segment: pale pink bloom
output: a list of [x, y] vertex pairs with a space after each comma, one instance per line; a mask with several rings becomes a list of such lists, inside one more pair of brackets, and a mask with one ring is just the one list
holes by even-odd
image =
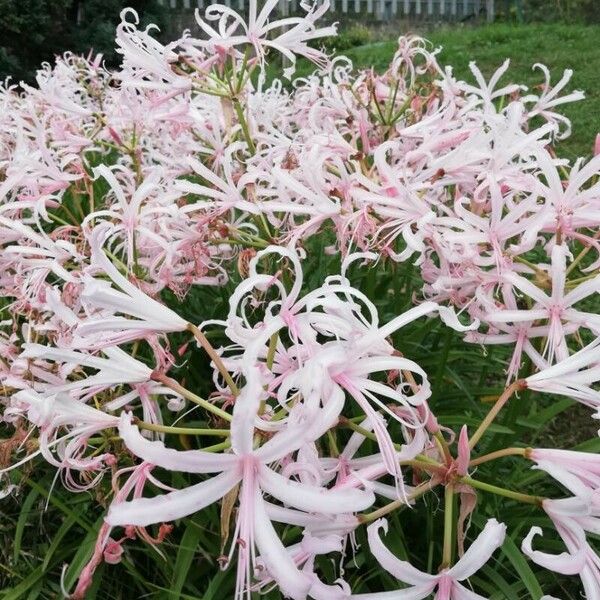
[[[423, 239], [430, 231], [428, 226], [436, 216], [430, 205], [423, 201], [423, 193], [430, 185], [429, 181], [417, 177], [406, 164], [389, 164], [386, 159], [395, 146], [395, 142], [387, 142], [379, 146], [374, 153], [374, 161], [379, 173], [379, 185], [372, 182], [372, 177], [358, 176], [358, 181], [365, 187], [353, 189], [352, 194], [358, 203], [366, 205], [381, 219], [382, 223], [377, 229], [374, 237], [380, 241], [385, 252], [397, 261], [405, 261], [414, 253], [422, 253], [425, 248]], [[393, 252], [394, 242], [400, 235], [406, 244], [406, 249], [400, 253]]]
[[[110, 191], [108, 195], [108, 208], [89, 213], [82, 222], [82, 227], [88, 229], [91, 222], [98, 224], [98, 220], [111, 219], [113, 223], [108, 236], [104, 243], [111, 246], [112, 252], [121, 255], [117, 250], [122, 246], [114, 241], [122, 237], [125, 238], [122, 244], [128, 268], [132, 268], [137, 252], [143, 251], [143, 244], [147, 238], [153, 238], [153, 221], [173, 212], [171, 208], [163, 206], [153, 201], [155, 196], [164, 192], [161, 186], [162, 168], [158, 167], [149, 171], [139, 187], [136, 183], [134, 174], [127, 169], [117, 166], [112, 169], [104, 165], [100, 165], [94, 168], [93, 173], [96, 180], [102, 177], [110, 185]], [[114, 194], [113, 202], [109, 195]]]
[[[133, 87], [137, 89], [152, 89], [179, 94], [190, 89], [192, 84], [191, 79], [176, 74], [171, 66], [178, 61], [178, 56], [174, 51], [178, 41], [164, 46], [150, 35], [150, 31], [159, 29], [154, 25], [150, 25], [143, 31], [137, 29], [139, 18], [135, 10], [127, 8], [120, 13], [121, 21], [117, 28], [116, 42], [118, 47], [116, 51], [123, 56], [123, 64], [122, 71], [118, 74], [124, 85]], [[133, 23], [126, 20], [130, 14], [133, 18]]]
[[80, 322], [76, 329], [78, 347], [100, 348], [147, 336], [152, 333], [163, 333], [186, 330], [188, 323], [166, 306], [151, 298], [120, 273], [106, 255], [101, 246], [101, 241], [106, 233], [105, 229], [97, 226], [91, 239], [93, 267], [107, 275], [116, 287], [112, 286], [110, 282], [85, 275], [82, 299], [91, 315]]
[[15, 238], [13, 243], [2, 249], [6, 257], [12, 257], [16, 260], [20, 260], [23, 269], [29, 271], [40, 269], [45, 270], [48, 274], [52, 272], [64, 281], [73, 281], [73, 277], [64, 266], [67, 261], [80, 262], [82, 257], [73, 244], [63, 239], [51, 239], [40, 227], [38, 231], [19, 220], [9, 219], [0, 215], [0, 225], [5, 228], [4, 233], [0, 238], [2, 242], [8, 241], [6, 234]]
[[118, 347], [105, 348], [101, 351], [107, 356], [101, 357], [76, 351], [37, 344], [27, 343], [23, 345], [22, 358], [35, 359], [63, 363], [66, 368], [63, 372], [66, 381], [69, 371], [76, 367], [88, 367], [99, 371], [94, 375], [65, 382], [58, 386], [49, 386], [53, 393], [76, 391], [81, 394], [90, 392], [94, 393], [108, 387], [124, 384], [144, 383], [150, 381], [153, 370]]
[[531, 103], [533, 105], [529, 109], [527, 115], [528, 120], [537, 116], [541, 116], [551, 123], [556, 123], [557, 127], [562, 124], [565, 127], [564, 132], [556, 134], [557, 139], [566, 139], [571, 133], [571, 123], [569, 119], [554, 110], [557, 106], [567, 103], [578, 101], [585, 99], [585, 94], [581, 91], [577, 90], [563, 96], [559, 96], [559, 94], [569, 82], [574, 72], [570, 69], [566, 69], [560, 81], [552, 87], [550, 83], [550, 73], [547, 67], [539, 63], [533, 64], [533, 69], [539, 69], [543, 72], [545, 80], [542, 88], [542, 92], [539, 97], [533, 94], [527, 95], [520, 100], [525, 104]]
[[552, 282], [551, 294], [547, 295], [542, 289], [524, 277], [511, 272], [505, 274], [503, 279], [535, 302], [531, 309], [501, 310], [488, 313], [485, 318], [492, 323], [514, 323], [548, 320], [548, 333], [544, 353], [546, 360], [550, 363], [566, 359], [569, 355], [566, 336], [569, 326], [583, 326], [600, 331], [600, 320], [596, 315], [578, 310], [572, 307], [587, 297], [600, 291], [600, 276], [580, 284], [570, 291], [566, 292], [566, 256], [569, 250], [564, 246], [555, 245], [552, 251], [552, 263], [549, 272]]
[[600, 559], [596, 551], [586, 539], [586, 532], [596, 534], [600, 531], [599, 514], [588, 502], [576, 497], [556, 500], [546, 499], [543, 504], [543, 508], [552, 520], [557, 531], [568, 550], [560, 554], [551, 554], [533, 549], [532, 542], [536, 535], [542, 535], [541, 527], [533, 526], [522, 543], [521, 549], [533, 562], [545, 568], [564, 575], [577, 575], [581, 578], [586, 598], [593, 598], [600, 597]]
[[546, 472], [572, 492], [575, 496], [588, 501], [593, 505], [600, 508], [600, 456], [594, 453], [590, 453], [555, 449], [536, 449], [527, 452], [527, 457], [537, 463], [536, 467]]
[[484, 110], [488, 111], [495, 112], [494, 100], [507, 96], [526, 88], [523, 86], [512, 84], [496, 89], [496, 87], [499, 81], [509, 68], [510, 60], [506, 59], [503, 63], [494, 73], [488, 82], [486, 82], [481, 72], [474, 61], [469, 62], [469, 67], [477, 82], [478, 86], [468, 84], [461, 82], [461, 89], [474, 96], [478, 96], [484, 104]]
[[[128, 415], [121, 418], [120, 435], [129, 449], [145, 461], [171, 470], [195, 473], [221, 473], [216, 476], [188, 488], [150, 499], [146, 498], [112, 505], [106, 521], [113, 525], [146, 525], [160, 521], [174, 520], [191, 514], [218, 500], [240, 483], [239, 501], [240, 507], [233, 540], [240, 538], [236, 597], [249, 596], [250, 572], [255, 565], [255, 545], [261, 553], [261, 559], [277, 582], [283, 592], [293, 598], [305, 598], [310, 586], [310, 579], [299, 571], [286, 553], [268, 517], [263, 497], [266, 493], [292, 507], [310, 512], [335, 514], [365, 509], [374, 501], [371, 493], [357, 490], [329, 490], [292, 481], [280, 475], [267, 465], [277, 462], [310, 440], [320, 437], [332, 424], [336, 416], [322, 412], [322, 419], [307, 426], [301, 423], [278, 434], [258, 449], [253, 448], [253, 424], [263, 393], [259, 371], [255, 367], [246, 373], [248, 382], [236, 400], [232, 428], [232, 454], [214, 454], [198, 450], [181, 452], [165, 448], [161, 442], [148, 442], [131, 424]], [[234, 541], [230, 556], [237, 545]]]
[[[459, 330], [471, 328], [462, 326], [452, 311], [433, 303], [425, 303], [404, 313], [383, 326], [379, 326], [376, 308], [363, 294], [351, 286], [344, 274], [351, 262], [366, 255], [351, 255], [345, 259], [341, 277], [330, 277], [323, 286], [299, 298], [302, 281], [302, 269], [297, 254], [277, 247], [270, 247], [257, 254], [250, 264], [250, 275], [231, 296], [227, 335], [247, 349], [237, 360], [244, 362], [255, 357], [265, 358], [270, 337], [284, 328], [292, 343], [289, 349], [278, 343], [273, 370], [275, 376], [269, 386], [281, 406], [291, 411], [288, 417], [272, 423], [264, 420], [259, 427], [270, 430], [284, 426], [292, 417], [313, 420], [321, 407], [340, 411], [346, 394], [354, 400], [368, 418], [378, 441], [384, 466], [395, 478], [400, 493], [403, 485], [397, 454], [387, 428], [386, 417], [415, 428], [415, 419], [404, 419], [389, 407], [390, 400], [414, 416], [415, 408], [430, 396], [430, 389], [426, 374], [414, 361], [398, 356], [386, 338], [407, 324], [423, 316], [437, 312], [451, 326]], [[255, 289], [263, 291], [270, 286], [278, 288], [282, 299], [271, 303], [264, 311], [268, 318], [259, 326], [251, 326], [245, 314], [238, 315], [239, 308], [245, 309], [247, 295]], [[276, 254], [290, 259], [294, 270], [294, 283], [289, 295], [276, 277], [256, 273], [258, 261], [270, 254]], [[411, 372], [421, 381], [416, 391], [405, 381], [395, 388], [371, 379], [374, 374], [391, 370]], [[294, 402], [297, 390], [305, 400], [302, 404]], [[229, 365], [233, 371], [238, 367], [231, 360]], [[322, 335], [324, 342], [317, 341], [317, 335]], [[361, 305], [367, 307], [364, 315]]]
[[530, 376], [525, 379], [528, 388], [536, 391], [566, 396], [577, 400], [597, 410], [600, 406], [600, 393], [591, 386], [600, 380], [600, 338], [558, 363]]
[[394, 556], [382, 542], [379, 533], [380, 528], [387, 533], [388, 525], [386, 520], [379, 520], [368, 527], [369, 549], [383, 569], [402, 582], [411, 586], [401, 591], [377, 593], [354, 594], [350, 597], [367, 600], [382, 600], [386, 598], [400, 598], [408, 600], [423, 600], [435, 592], [435, 600], [467, 600], [484, 599], [484, 597], [476, 594], [460, 583], [476, 573], [491, 557], [494, 552], [504, 542], [506, 526], [491, 518], [486, 524], [483, 530], [456, 564], [449, 569], [445, 569], [436, 575], [421, 572], [406, 561], [401, 560]]
[[234, 181], [232, 153], [240, 149], [241, 144], [234, 144], [228, 148], [221, 162], [222, 177], [194, 158], [188, 158], [188, 163], [194, 173], [207, 183], [202, 184], [184, 180], [178, 180], [175, 184], [175, 190], [201, 197], [200, 201], [189, 204], [182, 208], [182, 212], [189, 214], [199, 210], [215, 209], [217, 214], [235, 209], [242, 210], [250, 214], [259, 214], [258, 207], [244, 198], [242, 193], [254, 180], [254, 175], [246, 172]]
[[[536, 338], [548, 336], [549, 326], [535, 326], [533, 321], [520, 321], [513, 324], [509, 323], [495, 322], [490, 325], [490, 329], [486, 334], [470, 331], [466, 333], [464, 338], [466, 342], [479, 343], [485, 346], [490, 345], [500, 345], [511, 344], [514, 348], [511, 360], [507, 369], [507, 383], [517, 379], [522, 365], [523, 353], [527, 355], [539, 371], [549, 366], [547, 362], [534, 346], [532, 340]], [[505, 310], [518, 310], [517, 300], [512, 290], [506, 290], [507, 286], [503, 286]], [[578, 329], [576, 325], [565, 326], [565, 333], [571, 334]], [[484, 306], [492, 306], [492, 302], [486, 301]]]
[[[317, 28], [315, 22], [327, 12], [330, 5], [329, 0], [319, 3], [313, 1], [303, 2], [302, 7], [307, 13], [301, 17], [289, 17], [269, 22], [269, 18], [278, 4], [278, 0], [266, 0], [259, 12], [257, 0], [249, 0], [247, 20], [227, 6], [219, 4], [212, 5], [206, 9], [204, 20], [200, 17], [200, 13], [196, 10], [196, 20], [204, 33], [208, 36], [207, 40], [194, 40], [195, 45], [205, 48], [210, 52], [240, 48], [243, 54], [243, 46], [252, 46], [256, 56], [262, 64], [269, 48], [282, 54], [292, 65], [284, 69], [284, 76], [289, 79], [295, 70], [296, 55], [303, 56], [320, 65], [326, 65], [327, 56], [307, 43], [336, 34], [336, 26]], [[216, 22], [216, 28], [209, 25], [211, 21]], [[271, 33], [279, 30], [275, 36], [269, 37]]]
[[[543, 179], [538, 176], [537, 189], [537, 194], [544, 198], [546, 208], [546, 216], [545, 230], [555, 235], [560, 233], [564, 241], [573, 239], [581, 241], [586, 245], [592, 245], [598, 251], [599, 247], [597, 240], [586, 232], [585, 228], [597, 228], [600, 221], [600, 212], [597, 205], [597, 199], [600, 192], [600, 182], [596, 179], [600, 171], [600, 157], [596, 156], [584, 163], [581, 159], [577, 161], [570, 170], [569, 175], [564, 182], [556, 160], [552, 160], [551, 156], [544, 151], [534, 153]], [[598, 260], [588, 266], [585, 270], [593, 270], [598, 268]]]
[[[62, 470], [65, 483], [72, 491], [83, 491], [91, 488], [100, 480], [106, 467], [115, 463], [115, 457], [109, 453], [85, 455], [89, 438], [96, 433], [118, 425], [119, 418], [105, 413], [70, 397], [66, 394], [41, 395], [32, 390], [26, 389], [14, 394], [10, 408], [6, 411], [13, 415], [20, 414], [39, 429], [39, 450], [12, 465], [8, 469], [14, 469], [41, 453], [46, 461]], [[70, 473], [71, 469], [97, 474], [85, 483], [76, 482]], [[56, 457], [51, 451], [56, 451]]]

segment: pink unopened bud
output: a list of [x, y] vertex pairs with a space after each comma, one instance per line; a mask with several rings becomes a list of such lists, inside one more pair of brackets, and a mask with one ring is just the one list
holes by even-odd
[[459, 436], [458, 445], [458, 455], [456, 461], [457, 473], [462, 476], [467, 474], [470, 457], [469, 439], [468, 437], [467, 426], [463, 425]]
[[440, 431], [440, 427], [436, 417], [431, 411], [426, 401], [424, 401], [420, 406], [416, 407], [420, 418], [424, 421], [427, 431], [431, 434], [435, 434]]
[[111, 137], [118, 145], [124, 145], [120, 136], [112, 127], [108, 127], [108, 130]]
[[596, 136], [593, 150], [594, 156], [596, 156], [600, 155], [600, 134], [599, 132]]

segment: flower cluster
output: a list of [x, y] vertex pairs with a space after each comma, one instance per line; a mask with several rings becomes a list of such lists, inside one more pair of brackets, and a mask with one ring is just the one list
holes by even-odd
[[[476, 490], [537, 506], [553, 523], [567, 550], [556, 556], [533, 548], [537, 525], [522, 540], [522, 551], [536, 564], [565, 575], [578, 575], [588, 598], [600, 598], [600, 562], [586, 535], [599, 530], [600, 459], [593, 453], [519, 446], [475, 456], [480, 441], [506, 403], [519, 393], [565, 395], [600, 413], [600, 320], [593, 301], [600, 288], [600, 155], [571, 163], [556, 156], [552, 145], [569, 134], [570, 122], [556, 108], [584, 97], [581, 92], [565, 92], [571, 71], [552, 86], [547, 68], [536, 64], [545, 79], [537, 95], [516, 84], [500, 85], [508, 61], [487, 81], [473, 63], [474, 85], [455, 79], [420, 37], [402, 37], [386, 72], [356, 71], [345, 57], [331, 59], [314, 46], [336, 28], [317, 26], [329, 3], [304, 3], [305, 16], [273, 21], [274, 0], [250, 0], [248, 19], [217, 3], [196, 16], [203, 38], [183, 37], [165, 46], [139, 27], [136, 12], [125, 9], [115, 39], [124, 64], [114, 73], [103, 68], [102, 57], [65, 55], [38, 71], [37, 87], [0, 85], [0, 287], [6, 319], [0, 322], [1, 419], [21, 437], [36, 437], [35, 449], [17, 442], [5, 474], [41, 455], [71, 492], [90, 490], [111, 475], [112, 499], [94, 551], [71, 597], [84, 598], [100, 562], [118, 563], [129, 539], [161, 544], [173, 522], [221, 502], [222, 567], [236, 563], [236, 599], [273, 585], [294, 600], [365, 598], [481, 598], [467, 582], [504, 542], [507, 526], [491, 517], [465, 552], [465, 526]], [[427, 372], [393, 343], [397, 332], [416, 321], [434, 319], [462, 335], [467, 343], [508, 346], [512, 355], [497, 378], [507, 385], [481, 423], [454, 433], [438, 423]], [[439, 571], [430, 574], [393, 555], [379, 536], [389, 528], [385, 516], [444, 489], [444, 541]], [[350, 272], [379, 268], [381, 262], [420, 272], [423, 283], [412, 308], [381, 322], [377, 305], [352, 280]], [[356, 593], [345, 578], [328, 579], [318, 567], [322, 554], [342, 560], [364, 525], [372, 558], [409, 590]], [[532, 495], [478, 480], [476, 466], [508, 456], [520, 456], [553, 479], [568, 497]], [[225, 285], [231, 291], [225, 315], [210, 310], [193, 318], [183, 309], [190, 298]], [[304, 279], [318, 243], [326, 255], [340, 255], [340, 270], [311, 286]], [[268, 61], [284, 60], [286, 78], [294, 73], [297, 56], [316, 64], [319, 69], [287, 86], [270, 76]], [[188, 386], [178, 375], [182, 359], [200, 361], [210, 375], [204, 386]], [[188, 485], [174, 488], [164, 471], [189, 474]], [[296, 542], [283, 541], [278, 522], [296, 527]], [[461, 496], [460, 514], [454, 515], [454, 496]], [[454, 539], [461, 557], [454, 561]]]

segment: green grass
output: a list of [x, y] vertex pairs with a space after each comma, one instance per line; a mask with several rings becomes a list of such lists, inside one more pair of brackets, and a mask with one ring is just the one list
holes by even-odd
[[[447, 28], [422, 34], [436, 46], [444, 47], [439, 56], [439, 63], [453, 65], [456, 77], [469, 81], [473, 81], [468, 65], [471, 60], [475, 61], [487, 79], [506, 58], [511, 58], [511, 67], [504, 77], [506, 82], [522, 83], [531, 87], [543, 82], [543, 74], [538, 70], [532, 71], [533, 63], [543, 63], [549, 68], [554, 81], [558, 81], [565, 69], [572, 69], [574, 74], [567, 90], [582, 89], [586, 94], [586, 100], [561, 107], [560, 111], [572, 120], [573, 130], [572, 136], [559, 144], [558, 149], [562, 156], [572, 159], [578, 156], [590, 154], [596, 135], [600, 130], [600, 26], [550, 24], [536, 25], [516, 25], [499, 24], [476, 28], [454, 29]], [[351, 49], [345, 52], [353, 61], [357, 68], [372, 66], [382, 72], [388, 65], [396, 47], [396, 41], [369, 44]]]

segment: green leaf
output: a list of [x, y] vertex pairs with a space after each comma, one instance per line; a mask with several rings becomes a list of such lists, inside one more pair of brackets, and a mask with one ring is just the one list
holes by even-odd
[[542, 589], [536, 577], [525, 558], [512, 539], [507, 536], [501, 548], [503, 553], [509, 560], [515, 569], [521, 580], [527, 589], [531, 596], [532, 600], [539, 600], [543, 595]]
[[180, 543], [175, 564], [172, 585], [172, 593], [173, 597], [178, 598], [183, 588], [193, 561], [202, 534], [200, 527], [192, 521], [188, 525], [184, 533]]
[[28, 522], [31, 510], [34, 503], [40, 494], [36, 489], [32, 489], [25, 499], [22, 505], [15, 529], [13, 547], [13, 559], [16, 565], [19, 559], [21, 549], [21, 545], [25, 526]]
[[532, 415], [525, 417], [521, 417], [516, 420], [517, 425], [537, 430], [545, 426], [556, 416], [573, 406], [574, 402], [569, 399], [564, 399], [552, 404], [552, 405]]
[[47, 568], [54, 553], [59, 546], [64, 537], [75, 523], [77, 519], [76, 515], [68, 515], [64, 522], [61, 525], [57, 532], [55, 533], [49, 548], [46, 553], [42, 566], [44, 570]]

